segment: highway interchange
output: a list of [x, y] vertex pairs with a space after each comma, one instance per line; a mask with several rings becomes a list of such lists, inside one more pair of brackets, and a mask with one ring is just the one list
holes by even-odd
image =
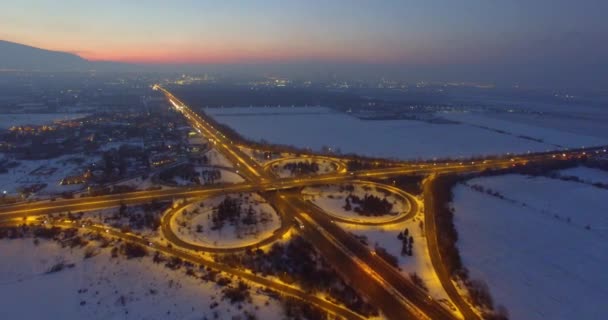
[[[161, 91], [172, 106], [186, 117], [192, 127], [208, 139], [213, 147], [234, 164], [236, 171], [247, 181], [235, 184], [153, 190], [70, 199], [62, 199], [19, 203], [0, 207], [0, 224], [9, 224], [30, 217], [63, 212], [81, 212], [166, 200], [203, 199], [224, 194], [246, 192], [260, 192], [281, 215], [282, 225], [271, 237], [263, 240], [256, 246], [269, 244], [278, 239], [295, 225], [298, 233], [311, 243], [351, 286], [390, 319], [480, 319], [478, 315], [455, 288], [438, 252], [432, 197], [432, 183], [435, 176], [447, 173], [462, 173], [504, 168], [555, 159], [567, 159], [606, 153], [605, 147], [600, 147], [492, 158], [463, 162], [459, 161], [391, 164], [387, 167], [347, 172], [346, 165], [347, 159], [326, 156], [322, 158], [338, 164], [338, 170], [328, 173], [290, 178], [280, 178], [264, 165], [257, 162], [213, 125], [209, 119], [193, 111], [184, 103], [165, 88], [155, 84], [154, 89]], [[417, 198], [398, 189], [410, 203], [410, 211], [397, 220], [402, 221], [411, 217], [420, 210], [424, 211], [426, 236], [432, 264], [446, 292], [457, 308], [456, 313], [449, 310], [403, 276], [393, 267], [336, 224], [333, 217], [303, 198], [301, 192], [302, 188], [307, 186], [337, 184], [348, 182], [364, 182], [368, 179], [385, 179], [409, 174], [427, 175], [423, 185], [424, 208], [420, 208]], [[161, 232], [172, 245], [152, 244], [156, 250], [229, 273], [270, 288], [281, 293], [307, 301], [332, 314], [349, 319], [362, 319], [363, 317], [343, 307], [306, 293], [294, 287], [261, 277], [245, 271], [220, 264], [192, 253], [194, 251], [222, 252], [223, 250], [190, 245], [172, 234], [169, 221], [176, 210], [170, 210], [161, 220]], [[80, 227], [109, 234], [113, 236], [144, 245], [151, 245], [148, 241], [133, 234], [126, 234], [101, 225], [88, 225]], [[246, 249], [242, 247], [225, 250], [229, 252]]]

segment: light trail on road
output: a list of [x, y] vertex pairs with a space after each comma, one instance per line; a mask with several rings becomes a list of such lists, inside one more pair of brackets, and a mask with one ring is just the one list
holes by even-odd
[[[452, 161], [437, 163], [386, 162], [376, 161], [377, 165], [388, 167], [346, 172], [346, 168], [330, 174], [292, 178], [277, 178], [268, 173], [256, 162], [248, 156], [223, 134], [166, 89], [159, 85], [154, 85], [155, 89], [160, 90], [174, 108], [188, 119], [193, 127], [204, 132], [219, 152], [239, 167], [247, 168], [240, 171], [247, 181], [239, 184], [164, 190], [151, 190], [120, 194], [51, 201], [39, 201], [0, 206], [0, 224], [37, 215], [65, 212], [89, 211], [149, 202], [182, 199], [194, 199], [236, 192], [279, 192], [309, 186], [358, 181], [371, 178], [383, 179], [405, 175], [458, 174], [511, 167], [549, 161], [574, 159], [607, 154], [606, 146], [502, 157], [468, 161]], [[390, 267], [356, 243], [340, 228], [329, 222], [326, 213], [301, 200], [299, 196], [288, 201], [276, 196], [274, 204], [281, 210], [286, 210], [283, 217], [287, 222], [299, 217], [306, 219], [300, 214], [306, 212], [311, 213], [303, 232], [309, 235], [309, 239], [325, 257], [341, 267], [341, 272], [351, 279], [356, 279], [358, 275], [370, 275], [371, 283], [351, 283], [367, 296], [374, 298], [374, 294], [390, 299], [397, 297], [404, 301], [391, 305], [376, 297], [376, 302], [386, 316], [401, 320], [406, 313], [415, 318], [448, 319], [456, 318], [443, 307], [428, 299], [424, 293]], [[441, 276], [441, 270], [438, 275], [444, 288], [467, 319], [478, 319], [459, 293], [451, 290], [451, 279]], [[331, 258], [337, 254], [355, 262], [351, 265], [346, 265], [342, 262]], [[176, 249], [164, 248], [164, 252], [183, 257], [186, 253]], [[443, 266], [442, 262], [432, 255], [435, 272]], [[431, 252], [437, 249], [437, 244], [431, 240], [428, 247]], [[347, 318], [359, 319], [360, 315], [345, 313]], [[318, 297], [310, 302], [321, 304]], [[251, 275], [242, 271], [233, 270], [239, 274]], [[425, 232], [433, 235], [434, 230], [430, 229]], [[430, 205], [425, 204], [425, 215]], [[266, 285], [270, 287], [277, 285], [271, 282]], [[341, 158], [328, 158], [334, 161]], [[309, 228], [317, 230], [310, 233]], [[324, 306], [331, 309], [336, 306]], [[281, 288], [288, 291], [292, 289]]]

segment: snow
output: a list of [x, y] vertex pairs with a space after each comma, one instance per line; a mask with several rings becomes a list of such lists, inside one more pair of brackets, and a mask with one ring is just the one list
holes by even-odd
[[[175, 215], [171, 221], [171, 227], [179, 238], [189, 243], [211, 247], [226, 248], [246, 246], [255, 243], [272, 236], [275, 230], [279, 229], [281, 225], [280, 218], [272, 207], [260, 195], [253, 193], [249, 193], [242, 196], [243, 201], [242, 206], [243, 210], [247, 209], [249, 205], [254, 209], [259, 220], [260, 218], [260, 213], [264, 212], [268, 213], [269, 222], [264, 223], [259, 221], [256, 225], [248, 226], [241, 222], [240, 235], [237, 228], [226, 221], [222, 229], [214, 230], [211, 229], [212, 225], [211, 215], [214, 208], [225, 199], [225, 196], [216, 197], [193, 203], [188, 205]], [[199, 224], [202, 232], [196, 231]], [[203, 207], [199, 206], [202, 202]]]
[[226, 170], [220, 170], [221, 172], [221, 177], [220, 182], [223, 183], [228, 183], [233, 184], [240, 183], [245, 181], [241, 176], [236, 173]]
[[550, 104], [545, 108], [539, 109], [537, 105], [534, 108], [543, 114], [511, 113], [487, 113], [486, 116], [493, 117], [538, 127], [542, 127], [589, 136], [596, 137], [604, 139], [608, 138], [608, 113], [604, 106], [598, 107], [593, 107], [581, 105], [574, 106]]
[[[356, 222], [360, 221], [371, 222], [386, 222], [394, 219], [398, 216], [405, 214], [411, 209], [408, 201], [400, 196], [393, 193], [387, 195], [381, 191], [374, 185], [353, 184], [354, 190], [352, 194], [363, 198], [366, 194], [381, 198], [385, 198], [394, 205], [390, 215], [376, 216], [367, 216], [361, 215], [353, 210], [347, 211], [343, 208], [345, 204], [345, 199], [351, 192], [344, 190], [339, 190], [344, 186], [336, 185], [317, 187], [306, 187], [302, 192], [310, 201], [330, 215], [340, 218]], [[353, 208], [357, 205], [353, 204]]]
[[304, 162], [317, 163], [319, 168], [316, 174], [325, 174], [337, 171], [336, 170], [336, 166], [333, 162], [326, 159], [318, 159], [296, 158], [286, 159], [273, 164], [272, 165], [272, 171], [276, 174], [281, 178], [286, 178], [293, 177], [290, 170], [283, 167], [286, 165], [292, 163]]
[[209, 165], [217, 166], [221, 166], [229, 168], [233, 168], [234, 166], [231, 161], [230, 161], [223, 155], [215, 149], [212, 149], [207, 152], [206, 153], [207, 156], [209, 161]]
[[581, 166], [577, 167], [558, 171], [559, 176], [567, 177], [572, 176], [577, 177], [581, 180], [590, 183], [599, 183], [608, 184], [608, 171], [592, 168]]
[[43, 114], [34, 113], [30, 114], [0, 114], [0, 129], [7, 129], [13, 126], [24, 125], [37, 125], [48, 124], [52, 123], [56, 121], [68, 120], [72, 120], [82, 118], [87, 116], [89, 114], [69, 113], [63, 113]]
[[608, 212], [608, 203], [605, 199], [608, 195], [608, 190], [597, 188], [589, 185], [541, 177], [534, 177], [514, 174], [482, 179], [472, 179], [467, 182], [471, 185], [478, 184], [501, 194], [509, 201], [521, 204], [525, 204], [527, 209], [531, 209], [541, 214], [552, 218], [556, 215], [561, 219], [569, 219], [572, 226], [584, 227], [588, 225], [592, 227], [594, 233], [599, 232], [608, 238], [608, 215], [602, 213]]
[[[7, 173], [0, 173], [0, 189], [6, 190], [8, 194], [12, 194], [17, 193], [19, 188], [25, 186], [30, 186], [36, 184], [48, 184], [45, 188], [35, 194], [39, 196], [46, 195], [59, 194], [66, 191], [76, 191], [82, 189], [84, 185], [60, 185], [61, 180], [67, 176], [72, 175], [79, 175], [83, 173], [87, 164], [95, 162], [98, 157], [93, 157], [89, 155], [79, 154], [70, 154], [51, 159], [37, 160], [15, 160], [20, 164], [16, 167], [9, 169]], [[81, 164], [70, 160], [77, 158], [86, 160]]]
[[221, 175], [220, 179], [215, 183], [238, 183], [246, 181], [238, 174], [234, 172], [224, 169], [218, 169], [213, 167], [207, 166], [198, 166], [194, 169], [199, 173], [200, 173], [207, 170], [219, 170]]
[[[229, 184], [240, 183], [245, 181], [240, 175], [232, 171], [225, 169], [222, 167], [207, 166], [203, 166], [195, 165], [194, 169], [199, 175], [200, 180], [202, 184], [206, 185], [211, 184]], [[189, 186], [200, 185], [196, 182], [184, 179], [180, 176], [176, 176], [171, 179], [174, 184], [169, 183], [162, 186], [168, 188], [174, 187], [175, 185], [180, 186]], [[220, 178], [216, 180], [210, 180], [206, 181], [201, 174], [206, 171], [220, 171]], [[133, 183], [129, 184], [138, 187], [138, 185]]]
[[[466, 124], [440, 124], [409, 120], [363, 120], [325, 108], [320, 107], [316, 113], [306, 112], [307, 108], [209, 108], [204, 111], [222, 123], [228, 125], [252, 140], [264, 139], [273, 143], [291, 145], [304, 148], [309, 147], [315, 150], [320, 150], [325, 146], [340, 150], [344, 153], [358, 153], [370, 156], [407, 159], [442, 157], [466, 157], [474, 155], [502, 154], [510, 152], [524, 153], [528, 151], [543, 151], [556, 148], [555, 144], [571, 147], [589, 146], [608, 143], [608, 136], [602, 139], [555, 130], [538, 128], [522, 125], [517, 125], [518, 134], [532, 133], [541, 138], [548, 139], [549, 143], [535, 141], [512, 135], [504, 134]], [[494, 124], [505, 125], [497, 120]], [[483, 121], [493, 120], [488, 118]]]
[[[380, 226], [360, 226], [347, 223], [338, 223], [344, 230], [367, 238], [368, 247], [372, 250], [377, 246], [384, 248], [393, 256], [398, 257], [400, 273], [405, 277], [409, 279], [411, 273], [415, 273], [422, 279], [424, 284], [428, 289], [428, 294], [441, 303], [449, 309], [456, 310], [450, 300], [434, 270], [431, 262], [426, 239], [420, 224], [423, 220], [423, 216], [420, 212], [412, 219], [405, 222]], [[400, 231], [401, 233], [407, 228], [414, 240], [412, 252], [412, 256], [401, 256], [402, 243], [397, 237]]]
[[[608, 312], [608, 307], [605, 303], [608, 298], [608, 274], [604, 271], [608, 260], [608, 202], [608, 190], [597, 188], [590, 185], [540, 177], [531, 177], [520, 175], [506, 175], [504, 176], [471, 179], [466, 185], [458, 185], [454, 190], [455, 224], [459, 233], [458, 245], [465, 266], [470, 272], [472, 278], [486, 281], [497, 305], [505, 305], [513, 319], [603, 319]], [[504, 199], [473, 190], [471, 185], [479, 185], [500, 193]]]
[[127, 186], [132, 187], [138, 190], [161, 189], [170, 189], [171, 187], [159, 184], [155, 184], [151, 174], [146, 177], [141, 176], [130, 179], [116, 183], [116, 185], [123, 186]]
[[449, 113], [442, 113], [441, 116], [450, 120], [456, 121], [476, 126], [483, 126], [495, 130], [500, 130], [510, 135], [516, 136], [524, 136], [541, 140], [550, 148], [557, 146], [582, 147], [587, 146], [602, 145], [607, 143], [608, 139], [604, 139], [566, 132], [550, 128], [545, 128], [528, 124], [499, 119], [488, 116], [484, 114], [466, 112], [462, 113], [451, 112]]
[[[213, 312], [218, 311], [219, 317], [228, 319], [242, 314], [245, 309], [261, 319], [272, 319], [283, 313], [280, 302], [257, 293], [254, 285], [251, 290], [253, 304], [243, 304], [243, 310], [238, 310], [236, 306], [222, 300], [221, 288], [211, 282], [207, 282], [187, 276], [181, 271], [172, 271], [160, 264], [154, 264], [150, 257], [128, 260], [123, 258], [111, 259], [109, 249], [102, 250], [100, 254], [89, 259], [83, 260], [83, 249], [63, 249], [55, 242], [41, 241], [39, 246], [34, 245], [32, 239], [0, 240], [0, 250], [3, 258], [0, 262], [0, 318], [8, 319], [190, 319], [213, 318]], [[58, 260], [75, 263], [75, 267], [50, 274], [44, 274]], [[126, 302], [123, 307], [119, 302], [120, 296], [124, 296]], [[209, 306], [215, 302], [219, 303], [218, 307], [210, 310]], [[85, 305], [80, 305], [81, 301], [86, 301]]]

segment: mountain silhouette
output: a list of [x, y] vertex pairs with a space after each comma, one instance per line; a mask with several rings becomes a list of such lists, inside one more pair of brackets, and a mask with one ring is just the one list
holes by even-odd
[[65, 52], [46, 50], [8, 41], [0, 40], [0, 69], [9, 70], [40, 71], [80, 71], [90, 69], [92, 65], [89, 61], [82, 58], [77, 55]]
[[90, 70], [115, 72], [120, 71], [140, 71], [146, 68], [133, 64], [109, 61], [89, 61], [75, 54], [65, 52], [48, 50], [8, 41], [0, 40], [0, 70], [39, 71], [51, 72], [90, 71]]

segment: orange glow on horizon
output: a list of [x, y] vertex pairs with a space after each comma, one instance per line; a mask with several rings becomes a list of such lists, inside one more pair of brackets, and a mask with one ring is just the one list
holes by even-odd
[[96, 41], [86, 42], [79, 42], [79, 48], [74, 48], [73, 43], [66, 39], [61, 41], [37, 40], [26, 41], [15, 39], [7, 39], [11, 41], [18, 42], [44, 49], [72, 53], [90, 61], [106, 61], [143, 64], [229, 64], [311, 62], [341, 63], [401, 64], [406, 63], [422, 65], [429, 64], [440, 64], [445, 62], [446, 56], [437, 57], [436, 53], [423, 50], [388, 50], [384, 48], [349, 45], [343, 46], [301, 46], [298, 42], [282, 46], [272, 43], [259, 44], [255, 43], [211, 43], [205, 44], [201, 43], [191, 44], [169, 41], [153, 46], [148, 44], [124, 43], [103, 45]]
[[362, 55], [358, 56], [351, 55], [346, 57], [338, 52], [298, 52], [271, 50], [264, 52], [244, 52], [241, 50], [226, 50], [224, 51], [196, 52], [156, 52], [120, 51], [76, 53], [83, 58], [92, 61], [110, 61], [130, 63], [155, 64], [215, 64], [275, 62], [318, 61], [332, 62], [333, 61], [362, 63], [369, 62], [375, 62], [388, 63], [402, 61], [397, 57], [379, 57], [370, 58]]

